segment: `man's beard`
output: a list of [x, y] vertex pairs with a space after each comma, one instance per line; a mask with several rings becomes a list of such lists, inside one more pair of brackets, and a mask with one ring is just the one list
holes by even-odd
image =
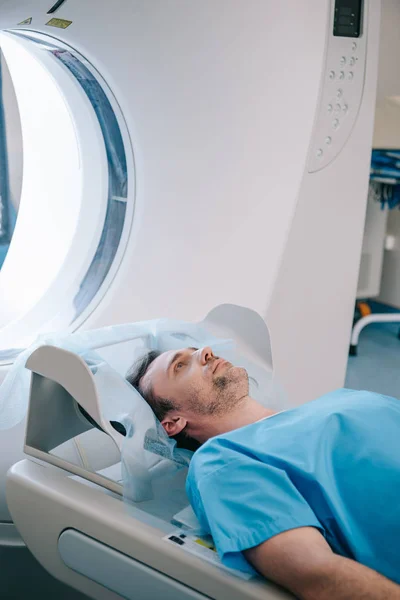
[[207, 401], [201, 401], [198, 394], [194, 394], [191, 399], [191, 409], [199, 415], [221, 416], [228, 413], [238, 406], [248, 394], [249, 388], [248, 375], [245, 369], [236, 367], [232, 367], [224, 374], [213, 379], [211, 398]]

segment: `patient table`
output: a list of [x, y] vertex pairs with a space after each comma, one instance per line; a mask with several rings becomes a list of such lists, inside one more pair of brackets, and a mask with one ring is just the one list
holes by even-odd
[[[50, 346], [37, 348], [25, 364], [32, 373], [30, 400], [24, 451], [29, 457], [10, 468], [7, 481], [7, 501], [15, 524], [28, 547], [44, 568], [56, 578], [97, 600], [124, 598], [131, 600], [199, 600], [203, 599], [228, 600], [277, 600], [292, 597], [287, 593], [261, 578], [247, 579], [219, 565], [216, 553], [200, 544], [183, 514], [190, 512], [184, 486], [187, 469], [181, 469], [166, 479], [161, 476], [166, 469], [171, 468], [169, 461], [158, 458], [152, 469], [154, 497], [150, 499], [128, 503], [123, 498], [120, 455], [122, 435], [103, 418], [99, 407], [93, 375], [81, 357], [67, 350]], [[70, 438], [76, 440], [78, 450], [83, 447], [82, 441], [87, 435], [94, 436], [103, 464], [91, 464], [81, 450], [79, 461], [71, 452]]]

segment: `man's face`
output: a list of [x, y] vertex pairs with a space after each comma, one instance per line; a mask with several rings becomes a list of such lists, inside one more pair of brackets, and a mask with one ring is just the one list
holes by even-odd
[[249, 389], [247, 372], [243, 368], [235, 367], [224, 359], [214, 356], [210, 347], [200, 349], [186, 348], [176, 351], [169, 351], [162, 354], [152, 363], [141, 381], [141, 387], [145, 390], [150, 384], [154, 395], [163, 398], [173, 401], [177, 406], [177, 411], [185, 419], [189, 419], [195, 416], [221, 415], [227, 412], [237, 405], [248, 393]]

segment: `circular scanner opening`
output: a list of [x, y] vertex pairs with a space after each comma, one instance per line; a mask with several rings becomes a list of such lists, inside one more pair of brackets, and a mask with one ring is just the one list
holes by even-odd
[[71, 48], [52, 38], [31, 32], [13, 31], [0, 32], [3, 111], [0, 116], [0, 362], [8, 363], [42, 332], [76, 329], [83, 323], [99, 302], [111, 283], [123, 256], [131, 226], [134, 204], [134, 170], [133, 155], [126, 125], [115, 98], [100, 75], [87, 60]]

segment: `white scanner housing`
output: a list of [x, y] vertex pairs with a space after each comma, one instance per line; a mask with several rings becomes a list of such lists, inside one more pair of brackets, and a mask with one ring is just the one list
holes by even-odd
[[[274, 349], [274, 369], [293, 405], [307, 401], [343, 385], [357, 284], [364, 227], [377, 80], [380, 13], [380, 0], [363, 0], [360, 32], [356, 39], [334, 34], [336, 0], [169, 0], [120, 0], [116, 3], [93, 0], [66, 0], [54, 16], [70, 23], [65, 29], [50, 23], [49, 0], [0, 0], [0, 31], [7, 46], [30, 58], [25, 73], [46, 73], [71, 124], [70, 135], [76, 146], [74, 172], [62, 171], [65, 183], [80, 184], [66, 200], [55, 149], [59, 136], [50, 111], [31, 111], [29, 101], [18, 100], [21, 94], [44, 107], [43, 87], [34, 83], [26, 90], [27, 75], [10, 72], [17, 98], [22, 130], [19, 152], [28, 168], [19, 173], [23, 189], [14, 239], [0, 276], [0, 352], [21, 348], [38, 332], [64, 328], [70, 331], [152, 319], [159, 315], [196, 322], [214, 306], [229, 302], [255, 309], [269, 325]], [[45, 438], [38, 417], [32, 419], [25, 445], [32, 458], [16, 464], [9, 473], [6, 505], [4, 480], [9, 466], [23, 457], [23, 424], [0, 435], [0, 522], [9, 523], [12, 517], [27, 544], [41, 564], [56, 577], [96, 599], [138, 596], [147, 600], [161, 595], [156, 580], [171, 598], [284, 598], [284, 593], [264, 582], [244, 582], [173, 547], [164, 548], [162, 529], [127, 516], [119, 495], [87, 478], [75, 479], [59, 464], [41, 461], [63, 434], [47, 420]], [[112, 162], [93, 106], [76, 77], [56, 57], [66, 48], [96, 75], [120, 127], [126, 165], [126, 191], [107, 198]], [[76, 313], [76, 295], [85, 297], [85, 273], [98, 274], [96, 254], [109, 201], [114, 207], [126, 206], [126, 219], [116, 252], [93, 297]], [[63, 449], [66, 462], [83, 466], [90, 461], [94, 473], [117, 462], [116, 438], [100, 443], [100, 431], [85, 432], [92, 461], [74, 443]], [[45, 389], [60, 385], [73, 398], [77, 392], [72, 381], [65, 381], [60, 364], [43, 364], [38, 353], [34, 367], [40, 407]], [[99, 578], [112, 561], [110, 549], [124, 555], [141, 584], [126, 590], [115, 586], [125, 580], [124, 569], [112, 584]], [[97, 573], [66, 562], [76, 545], [95, 544], [100, 544]], [[35, 160], [39, 138], [28, 134], [45, 128], [50, 140], [44, 162]], [[38, 213], [55, 215], [31, 242]], [[44, 278], [44, 264], [52, 264], [51, 276]], [[121, 363], [127, 359], [123, 352], [110, 358]], [[82, 421], [71, 426], [71, 433], [87, 425]], [[31, 282], [21, 294], [16, 282]], [[35, 290], [35, 301], [29, 305], [27, 292]], [[76, 360], [65, 357], [75, 375]], [[62, 236], [70, 242], [63, 248], [58, 247]], [[0, 380], [9, 367], [2, 364]]]

